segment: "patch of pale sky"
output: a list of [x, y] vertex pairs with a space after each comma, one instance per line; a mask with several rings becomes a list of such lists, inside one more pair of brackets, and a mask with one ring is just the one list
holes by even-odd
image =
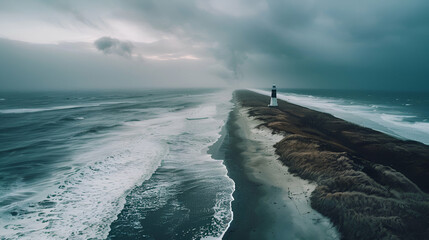
[[197, 57], [192, 55], [186, 55], [176, 56], [173, 54], [163, 54], [165, 55], [160, 55], [142, 56], [146, 59], [154, 60], [159, 61], [166, 61], [183, 60], [199, 60], [201, 59]]
[[137, 24], [130, 21], [112, 18], [103, 20], [103, 28], [99, 28], [83, 24], [76, 26], [76, 22], [66, 18], [60, 19], [56, 21], [46, 21], [46, 17], [35, 18], [31, 17], [27, 18], [18, 16], [13, 14], [2, 14], [0, 17], [0, 37], [8, 39], [31, 43], [42, 44], [57, 44], [61, 42], [93, 42], [100, 37], [107, 36], [134, 42], [150, 43], [169, 37], [164, 33], [159, 32], [143, 24]]

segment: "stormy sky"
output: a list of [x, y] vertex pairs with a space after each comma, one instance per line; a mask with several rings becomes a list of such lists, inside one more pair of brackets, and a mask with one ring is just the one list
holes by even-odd
[[367, 0], [353, 1], [331, 0], [322, 1], [308, 0], [135, 0], [120, 1], [48, 0], [0, 0], [0, 90], [106, 89], [126, 89], [172, 87], [268, 87], [272, 82], [283, 88], [385, 89], [390, 90], [429, 90], [429, 0]]

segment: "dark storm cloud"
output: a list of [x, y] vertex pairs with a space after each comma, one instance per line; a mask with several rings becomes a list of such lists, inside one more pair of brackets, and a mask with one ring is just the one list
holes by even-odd
[[205, 67], [215, 63], [209, 60], [195, 61], [144, 61], [134, 61], [115, 55], [108, 57], [92, 51], [87, 51], [83, 48], [77, 49], [68, 44], [66, 48], [61, 45], [37, 45], [8, 40], [0, 39], [0, 91], [20, 90], [31, 91], [38, 90], [77, 89], [81, 90], [90, 89], [122, 89], [165, 88], [220, 87], [226, 86], [224, 82], [209, 73]]
[[[428, 77], [429, 47], [429, 1], [423, 0], [408, 1], [398, 0], [364, 0], [356, 2], [336, 0], [319, 1], [307, 0], [216, 0], [211, 1], [191, 0], [162, 1], [156, 0], [140, 0], [112, 1], [62, 1], [60, 5], [52, 1], [39, 1], [46, 5], [51, 5], [60, 11], [69, 12], [76, 20], [99, 29], [109, 25], [106, 16], [133, 24], [144, 29], [148, 26], [162, 36], [157, 41], [150, 43], [128, 42], [115, 39], [129, 40], [109, 34], [102, 34], [113, 38], [100, 38], [94, 44], [101, 52], [129, 56], [136, 53], [160, 59], [170, 55], [179, 60], [184, 56], [192, 55], [200, 59], [213, 59], [220, 64], [207, 66], [208, 71], [220, 78], [239, 79], [244, 85], [263, 86], [275, 82], [281, 87], [410, 89], [429, 89]], [[5, 1], [11, 5], [14, 1]]]
[[90, 27], [96, 28], [100, 28], [100, 26], [89, 18], [90, 17], [85, 16], [85, 14], [81, 12], [70, 3], [69, 3], [65, 1], [46, 1], [45, 3], [50, 5], [54, 8], [66, 14], [70, 15], [79, 22], [84, 24]]
[[109, 37], [101, 37], [94, 42], [95, 47], [106, 54], [116, 54], [122, 56], [128, 57], [132, 56], [132, 51], [134, 47], [132, 43], [128, 42], [120, 41], [120, 40]]
[[[135, 1], [132, 5], [131, 18], [149, 23], [156, 28], [173, 33], [190, 42], [206, 42], [214, 57], [221, 60], [237, 76], [243, 75], [243, 81], [260, 82], [262, 77], [270, 81], [282, 81], [286, 86], [299, 87], [380, 88], [393, 88], [400, 89], [404, 86], [408, 88], [415, 86], [429, 88], [425, 82], [429, 75], [429, 69], [425, 66], [429, 59], [428, 53], [429, 31], [429, 2], [420, 0], [407, 2], [397, 0], [387, 1], [362, 1], [356, 2], [332, 1], [285, 1], [270, 0], [264, 1], [241, 2], [242, 6], [249, 8], [256, 7], [248, 14], [239, 14], [241, 10], [237, 8], [237, 14], [213, 8], [205, 2], [195, 1], [176, 1], [172, 2], [152, 1]], [[253, 63], [257, 66], [245, 66]], [[225, 10], [229, 3], [225, 2]], [[252, 69], [260, 69], [255, 73]]]

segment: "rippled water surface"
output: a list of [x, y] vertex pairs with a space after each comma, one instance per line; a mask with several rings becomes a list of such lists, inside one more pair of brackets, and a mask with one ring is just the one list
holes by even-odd
[[228, 176], [222, 160], [214, 160], [207, 151], [218, 139], [231, 107], [231, 92], [212, 90], [164, 90], [139, 92], [35, 93], [28, 94], [18, 93], [1, 94], [0, 100], [0, 236], [13, 239], [66, 239], [109, 238], [113, 239], [162, 238], [174, 239], [178, 236], [189, 238], [221, 237], [232, 219], [231, 204], [234, 184]]

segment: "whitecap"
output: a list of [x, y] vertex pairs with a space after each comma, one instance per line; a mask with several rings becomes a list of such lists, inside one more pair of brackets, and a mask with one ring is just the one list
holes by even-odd
[[122, 129], [126, 130], [121, 134], [116, 133], [107, 138], [94, 143], [83, 149], [73, 157], [73, 168], [66, 173], [58, 172], [54, 178], [57, 182], [54, 186], [47, 189], [43, 186], [43, 190], [38, 196], [39, 200], [30, 204], [16, 203], [9, 207], [9, 211], [18, 213], [7, 217], [2, 217], [0, 224], [2, 231], [2, 236], [8, 239], [93, 239], [106, 238], [110, 229], [110, 225], [116, 218], [124, 206], [127, 193], [134, 187], [150, 177], [160, 164], [162, 159], [168, 152], [168, 146], [164, 143], [150, 137], [144, 137], [134, 129]]
[[[24, 202], [16, 202], [3, 211], [0, 220], [1, 237], [9, 239], [103, 239], [107, 237], [112, 223], [124, 207], [126, 197], [130, 191], [149, 179], [169, 153], [173, 144], [169, 142], [170, 136], [183, 134], [184, 126], [197, 133], [201, 133], [200, 141], [193, 143], [195, 147], [189, 148], [189, 156], [198, 156], [196, 164], [204, 165], [209, 163], [217, 169], [210, 168], [206, 171], [216, 171], [217, 176], [227, 179], [228, 189], [216, 199], [216, 204], [213, 208], [215, 214], [214, 218], [217, 222], [216, 231], [211, 234], [215, 237], [222, 236], [232, 219], [232, 212], [231, 207], [233, 182], [228, 178], [226, 168], [221, 161], [214, 160], [206, 153], [205, 149], [220, 137], [219, 132], [224, 123], [229, 111], [231, 94], [227, 93], [225, 99], [219, 97], [224, 95], [214, 95], [219, 103], [215, 106], [211, 104], [203, 104], [199, 107], [185, 112], [162, 112], [153, 119], [127, 122], [110, 133], [106, 133], [102, 139], [95, 140], [84, 146], [78, 146], [69, 163], [62, 163], [58, 168], [70, 167], [65, 170], [54, 172], [49, 185], [25, 187], [19, 191], [31, 190], [38, 195]], [[197, 116], [201, 114], [211, 117], [203, 121], [206, 125], [202, 126], [186, 120], [185, 116]], [[197, 131], [202, 127], [207, 127], [204, 131]], [[173, 146], [181, 146], [179, 142]], [[224, 101], [226, 106], [221, 106]]]
[[47, 111], [61, 110], [78, 108], [91, 107], [95, 107], [103, 105], [110, 105], [114, 104], [131, 103], [129, 102], [103, 102], [101, 103], [93, 103], [77, 105], [70, 105], [58, 106], [43, 108], [26, 108], [6, 109], [2, 109], [1, 108], [0, 113], [7, 114], [14, 114], [31, 113]]

